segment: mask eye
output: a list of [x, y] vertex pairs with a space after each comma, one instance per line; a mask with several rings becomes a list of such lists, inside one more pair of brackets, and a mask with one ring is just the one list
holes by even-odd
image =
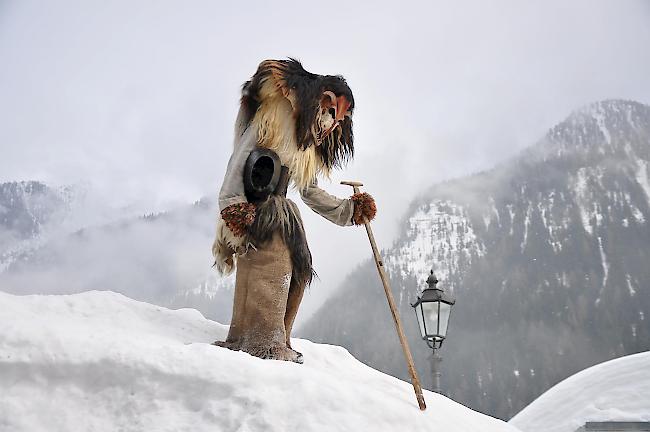
[[320, 104], [321, 108], [325, 109], [329, 109], [331, 107], [336, 107], [337, 101], [337, 99], [334, 93], [330, 91], [324, 91], [321, 97]]
[[332, 118], [333, 119], [337, 118], [336, 117], [336, 111], [334, 107], [330, 107], [328, 111]]

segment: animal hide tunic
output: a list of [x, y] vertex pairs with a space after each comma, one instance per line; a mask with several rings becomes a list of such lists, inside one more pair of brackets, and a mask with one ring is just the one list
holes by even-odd
[[[246, 161], [251, 153], [258, 145], [257, 141], [258, 133], [254, 124], [251, 124], [235, 142], [234, 149], [229, 161], [219, 197], [219, 211], [223, 210], [230, 205], [248, 202], [244, 189], [244, 168]], [[353, 224], [354, 204], [351, 199], [342, 199], [329, 194], [318, 186], [317, 178], [300, 191], [301, 200], [315, 212], [330, 221], [341, 226], [348, 226]], [[237, 256], [247, 251], [250, 246], [259, 247], [255, 243], [255, 238], [250, 236], [238, 238], [231, 233], [220, 218], [218, 222], [217, 235], [213, 249], [216, 261], [216, 267], [224, 275], [229, 274], [233, 271]], [[291, 226], [299, 227], [304, 232], [298, 209], [292, 201], [284, 198], [290, 204], [274, 205], [275, 209], [265, 218], [259, 213], [264, 213], [265, 205], [258, 206], [257, 218], [269, 220], [275, 219], [274, 215], [289, 213], [296, 221], [285, 221], [287, 233], [292, 233]], [[272, 195], [268, 201], [278, 201], [277, 195]], [[272, 204], [267, 201], [266, 206]]]
[[[290, 334], [305, 287], [310, 283], [313, 275], [312, 260], [299, 211], [295, 203], [286, 198], [286, 183], [293, 183], [302, 199], [311, 209], [333, 223], [343, 226], [362, 223], [373, 218], [376, 210], [373, 198], [365, 192], [344, 200], [331, 195], [318, 187], [317, 175], [328, 176], [332, 168], [339, 167], [353, 156], [352, 113], [355, 100], [343, 77], [308, 73], [297, 60], [284, 60], [267, 60], [261, 63], [256, 73], [243, 87], [241, 104], [236, 122], [234, 146], [219, 195], [219, 216], [213, 251], [216, 267], [223, 274], [229, 274], [236, 268], [236, 282], [231, 327], [226, 341], [214, 343], [219, 346], [245, 351], [258, 357], [302, 362], [302, 355], [291, 349]], [[247, 158], [257, 147], [275, 151], [286, 175], [284, 185], [263, 200], [250, 202], [245, 193], [244, 172]]]
[[[245, 236], [235, 236], [227, 227], [221, 217], [218, 222], [217, 238], [213, 247], [217, 268], [223, 273], [230, 273], [236, 265], [237, 271], [232, 320], [227, 340], [216, 345], [236, 350], [241, 350], [258, 357], [302, 362], [302, 355], [291, 349], [290, 334], [305, 287], [311, 282], [313, 272], [311, 255], [307, 243], [300, 213], [294, 202], [281, 193], [271, 195], [261, 203], [257, 203], [255, 219]], [[236, 142], [219, 196], [219, 210], [235, 204], [248, 203], [244, 190], [243, 177], [244, 165], [249, 155], [257, 146], [257, 133], [254, 125], [250, 125]], [[334, 223], [343, 226], [352, 225], [354, 206], [352, 199], [341, 199], [331, 195], [319, 188], [315, 180], [300, 191], [301, 198], [312, 210]]]

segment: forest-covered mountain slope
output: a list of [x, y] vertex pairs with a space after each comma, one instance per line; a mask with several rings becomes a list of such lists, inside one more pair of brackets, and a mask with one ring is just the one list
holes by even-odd
[[[440, 279], [439, 286], [452, 291], [458, 300], [451, 317], [448, 339], [441, 350], [443, 388], [450, 397], [478, 411], [508, 419], [554, 384], [580, 370], [603, 361], [650, 348], [650, 156], [650, 107], [635, 102], [611, 100], [596, 103], [577, 111], [548, 131], [544, 138], [512, 160], [483, 173], [435, 185], [413, 202], [404, 220], [402, 232], [394, 246], [384, 252], [384, 259], [424, 384], [431, 385], [426, 344], [420, 341], [410, 303], [423, 288], [429, 269], [433, 268]], [[407, 380], [408, 376], [374, 263], [368, 261], [351, 274], [338, 292], [299, 331], [300, 337], [341, 345], [370, 366]]]

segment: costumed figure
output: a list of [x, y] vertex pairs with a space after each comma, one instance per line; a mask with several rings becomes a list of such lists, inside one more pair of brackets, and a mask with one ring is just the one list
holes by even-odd
[[366, 193], [355, 194], [350, 199], [341, 199], [328, 194], [317, 186], [317, 176], [328, 177], [332, 169], [340, 167], [353, 157], [352, 116], [355, 98], [342, 76], [320, 75], [307, 72], [297, 60], [264, 60], [251, 79], [243, 85], [240, 107], [235, 127], [234, 147], [219, 196], [220, 215], [213, 250], [216, 267], [224, 276], [237, 269], [232, 319], [227, 339], [214, 345], [242, 351], [261, 358], [287, 360], [302, 363], [302, 355], [291, 348], [291, 330], [306, 286], [310, 284], [313, 276], [312, 261], [299, 211], [295, 203], [285, 197], [290, 181], [297, 188], [303, 201], [314, 211], [330, 221], [341, 226], [362, 224], [376, 215], [375, 201]]

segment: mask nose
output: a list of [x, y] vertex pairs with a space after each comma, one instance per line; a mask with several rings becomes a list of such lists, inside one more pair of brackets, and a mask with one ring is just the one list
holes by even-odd
[[336, 114], [335, 119], [337, 122], [343, 120], [346, 115], [349, 115], [349, 111], [351, 104], [344, 96], [338, 96], [336, 99]]

